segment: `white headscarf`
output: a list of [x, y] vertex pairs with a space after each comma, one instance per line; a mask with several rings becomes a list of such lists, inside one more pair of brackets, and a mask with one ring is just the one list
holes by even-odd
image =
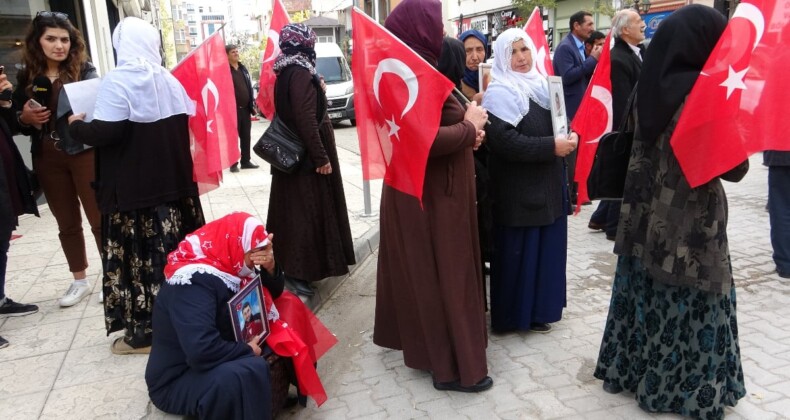
[[143, 20], [133, 17], [127, 17], [118, 24], [113, 33], [113, 45], [117, 53], [117, 66], [104, 77], [98, 91], [94, 118], [103, 121], [116, 121], [129, 120], [134, 122], [149, 123], [180, 114], [195, 115], [195, 106], [178, 80], [166, 69], [161, 66], [160, 45], [159, 34], [153, 26]]
[[[482, 106], [497, 117], [516, 127], [529, 110], [529, 98], [545, 109], [550, 109], [548, 86], [547, 80], [536, 71], [536, 46], [523, 29], [511, 28], [499, 35], [494, 45], [494, 61], [491, 74], [493, 80], [485, 92]], [[532, 56], [532, 66], [526, 74], [514, 71], [511, 66], [511, 59], [513, 52], [513, 44], [520, 40], [524, 41]]]

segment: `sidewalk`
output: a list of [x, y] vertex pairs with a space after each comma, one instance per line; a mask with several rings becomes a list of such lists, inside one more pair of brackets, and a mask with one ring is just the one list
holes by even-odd
[[[102, 307], [97, 301], [100, 288], [100, 258], [92, 243], [87, 222], [83, 224], [87, 236], [90, 267], [88, 271], [94, 294], [73, 307], [60, 309], [57, 302], [72, 280], [57, 235], [57, 226], [48, 206], [40, 207], [41, 217], [24, 216], [15, 235], [23, 235], [11, 242], [5, 294], [16, 301], [39, 304], [39, 312], [25, 317], [0, 319], [0, 334], [10, 342], [10, 346], [0, 351], [0, 418], [17, 420], [43, 418], [74, 419], [106, 418], [111, 419], [163, 418], [150, 404], [143, 375], [148, 356], [115, 356], [110, 351], [110, 343], [121, 332], [106, 337]], [[271, 178], [267, 164], [257, 159], [261, 169], [239, 171], [236, 175], [225, 170], [225, 179], [220, 188], [202, 197], [201, 202], [208, 222], [234, 211], [246, 211], [259, 217], [265, 222]], [[378, 245], [378, 218], [364, 218], [360, 156], [339, 146], [338, 151], [358, 263], [369, 255]], [[313, 308], [320, 307], [343, 278], [334, 278], [323, 281], [316, 294], [308, 303]], [[353, 144], [357, 131], [345, 125], [336, 129], [337, 143]], [[372, 207], [377, 213], [381, 185], [380, 181], [371, 183]], [[255, 142], [268, 124], [263, 122], [253, 122], [252, 138]]]

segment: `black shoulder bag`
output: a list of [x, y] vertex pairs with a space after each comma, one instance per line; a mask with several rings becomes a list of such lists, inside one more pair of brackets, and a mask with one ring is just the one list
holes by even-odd
[[622, 199], [625, 181], [634, 135], [634, 127], [631, 127], [631, 131], [626, 131], [626, 126], [631, 113], [637, 87], [636, 84], [630, 95], [617, 131], [613, 131], [602, 136], [598, 143], [592, 167], [587, 182], [589, 199]]

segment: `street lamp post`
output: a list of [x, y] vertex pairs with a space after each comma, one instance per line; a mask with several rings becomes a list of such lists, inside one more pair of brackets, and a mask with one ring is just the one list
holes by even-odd
[[644, 0], [642, 1], [638, 0], [634, 0], [633, 7], [638, 13], [643, 14], [647, 14], [650, 8], [651, 4], [650, 5], [650, 0]]

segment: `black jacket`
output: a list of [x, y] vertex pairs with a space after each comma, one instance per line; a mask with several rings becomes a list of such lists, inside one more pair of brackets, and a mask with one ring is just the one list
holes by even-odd
[[252, 115], [254, 112], [254, 107], [255, 99], [253, 91], [250, 73], [242, 63], [239, 63], [239, 69], [244, 76], [245, 83], [248, 91], [250, 100], [248, 104], [247, 103], [247, 108]]
[[[82, 152], [85, 149], [85, 145], [72, 139], [68, 131], [68, 124], [67, 117], [72, 114], [69, 112], [58, 119], [55, 123], [57, 132], [61, 140], [58, 147], [66, 153], [72, 155]], [[20, 133], [31, 136], [31, 153], [35, 156], [39, 154], [42, 146], [43, 136], [47, 131], [37, 129], [31, 126], [20, 126]], [[26, 92], [26, 87], [20, 83], [15, 90], [13, 95], [14, 107], [16, 111], [21, 111], [23, 106], [30, 98]], [[85, 62], [82, 68], [79, 81], [97, 78], [98, 76], [96, 69], [90, 62]], [[52, 110], [54, 119], [57, 110]], [[46, 103], [41, 105], [47, 106]]]
[[[13, 108], [0, 108], [0, 129], [9, 145], [12, 152], [15, 166], [16, 185], [22, 198], [23, 210], [25, 214], [33, 214], [39, 217], [33, 187], [31, 183], [30, 172], [25, 165], [21, 155], [13, 140], [13, 133], [18, 131], [18, 126]], [[4, 167], [4, 162], [0, 158], [0, 232], [6, 233], [14, 230], [18, 224], [18, 219], [12, 204]]]
[[96, 180], [94, 186], [100, 211], [104, 214], [120, 211], [129, 211], [163, 204], [183, 198], [198, 196], [197, 186], [193, 180], [193, 164], [190, 149], [187, 114], [180, 114], [150, 123], [140, 123], [127, 120], [112, 122], [94, 120], [89, 123], [76, 120], [70, 127], [70, 133], [76, 139], [96, 147]]
[[[628, 43], [619, 38], [615, 38], [615, 44], [610, 53], [611, 67], [611, 71], [610, 75], [612, 86], [613, 112], [613, 130], [617, 130], [624, 112], [629, 96], [637, 82], [641, 73], [642, 62], [630, 47]], [[640, 44], [638, 47], [642, 50], [642, 54], [644, 54], [644, 46]]]
[[551, 121], [550, 111], [540, 107], [534, 102], [530, 100], [530, 112], [514, 127], [489, 112], [490, 125], [485, 128], [489, 154], [488, 168], [490, 176], [490, 195], [492, 203], [494, 224], [499, 226], [520, 227], [551, 225], [558, 217], [568, 213], [562, 204], [570, 199], [563, 191], [564, 175], [565, 171], [563, 159], [554, 155], [555, 143]]

